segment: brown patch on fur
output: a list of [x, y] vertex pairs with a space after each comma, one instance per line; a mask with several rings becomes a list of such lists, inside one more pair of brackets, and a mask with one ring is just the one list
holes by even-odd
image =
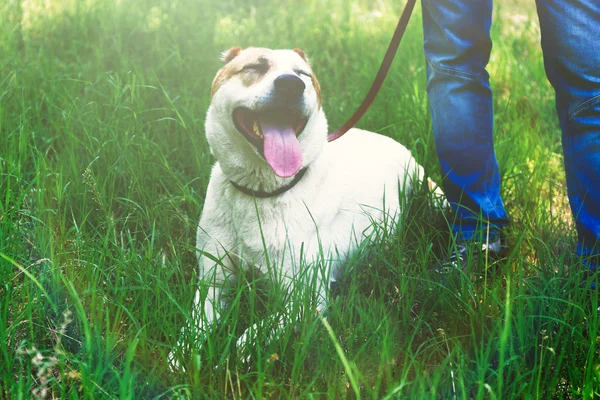
[[[258, 62], [261, 57], [267, 60], [266, 55], [271, 50], [262, 48], [248, 48], [243, 50], [240, 48], [232, 48], [224, 55], [223, 59], [226, 63], [218, 72], [213, 81], [211, 93], [211, 98], [221, 86], [235, 75], [240, 74], [244, 86], [249, 86], [259, 81], [263, 75], [251, 70], [247, 71], [242, 71], [245, 65], [251, 63]], [[229, 58], [230, 54], [234, 57]]]
[[318, 102], [318, 106], [320, 110], [322, 102], [321, 90], [320, 85], [313, 72], [311, 75], [311, 80], [316, 92]]

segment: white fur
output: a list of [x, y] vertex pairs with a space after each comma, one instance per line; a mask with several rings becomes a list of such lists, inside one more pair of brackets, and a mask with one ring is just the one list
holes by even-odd
[[[220, 294], [223, 283], [234, 278], [240, 268], [256, 268], [266, 273], [267, 258], [285, 284], [292, 284], [299, 271], [301, 247], [305, 265], [317, 260], [322, 249], [331, 281], [344, 265], [344, 260], [372, 233], [374, 221], [380, 224], [387, 220], [387, 229], [393, 229], [401, 213], [399, 193], [410, 196], [414, 184], [424, 176], [423, 171], [406, 148], [394, 140], [368, 131], [353, 129], [337, 141], [327, 143], [327, 122], [323, 111], [318, 104], [316, 91], [309, 77], [300, 76], [305, 82], [304, 102], [309, 120], [305, 130], [299, 137], [303, 155], [303, 167], [308, 167], [305, 176], [290, 190], [274, 198], [253, 198], [237, 190], [230, 181], [246, 187], [272, 191], [292, 180], [277, 177], [267, 163], [236, 129], [232, 121], [232, 110], [239, 106], [255, 108], [268, 98], [275, 78], [283, 73], [292, 73], [299, 68], [310, 71], [308, 64], [294, 51], [279, 50], [266, 53], [273, 66], [257, 84], [246, 86], [235, 75], [215, 92], [206, 120], [206, 134], [213, 154], [217, 160], [213, 168], [197, 233], [200, 278], [211, 284], [207, 297], [202, 299], [199, 291], [196, 295], [196, 309], [202, 312], [194, 317], [196, 326], [206, 332], [221, 312]], [[325, 305], [328, 282], [319, 281], [317, 309], [321, 311]], [[215, 264], [204, 252], [220, 259], [225, 268]]]

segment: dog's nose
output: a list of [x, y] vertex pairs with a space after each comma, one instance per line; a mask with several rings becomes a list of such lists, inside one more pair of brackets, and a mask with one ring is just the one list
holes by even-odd
[[275, 79], [274, 84], [276, 93], [277, 93], [290, 100], [296, 99], [300, 97], [306, 87], [305, 83], [296, 75], [292, 74], [282, 74]]

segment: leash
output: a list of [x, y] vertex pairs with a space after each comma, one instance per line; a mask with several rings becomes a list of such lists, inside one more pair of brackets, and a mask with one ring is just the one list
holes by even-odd
[[415, 5], [416, 0], [407, 0], [407, 1], [385, 55], [378, 72], [365, 98], [359, 107], [346, 123], [341, 127], [327, 136], [328, 143], [339, 138], [358, 123], [374, 100], [384, 81], [396, 53], [409, 21]]

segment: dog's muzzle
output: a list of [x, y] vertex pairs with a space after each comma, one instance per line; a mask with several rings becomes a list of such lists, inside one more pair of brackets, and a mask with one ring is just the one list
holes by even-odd
[[243, 107], [239, 107], [233, 110], [232, 119], [239, 132], [244, 136], [249, 143], [253, 145], [271, 167], [274, 173], [280, 177], [287, 178], [295, 175], [302, 166], [302, 151], [298, 137], [306, 126], [309, 119], [293, 109], [286, 107], [273, 108], [259, 111], [254, 111]]
[[244, 107], [238, 107], [233, 110], [232, 119], [237, 129], [257, 150], [265, 159], [277, 176], [287, 178], [294, 176], [301, 169], [303, 156], [298, 136], [303, 132], [309, 119], [304, 110], [304, 93], [307, 86], [298, 75], [285, 73], [278, 76], [274, 81], [270, 99], [258, 109], [251, 109]]

